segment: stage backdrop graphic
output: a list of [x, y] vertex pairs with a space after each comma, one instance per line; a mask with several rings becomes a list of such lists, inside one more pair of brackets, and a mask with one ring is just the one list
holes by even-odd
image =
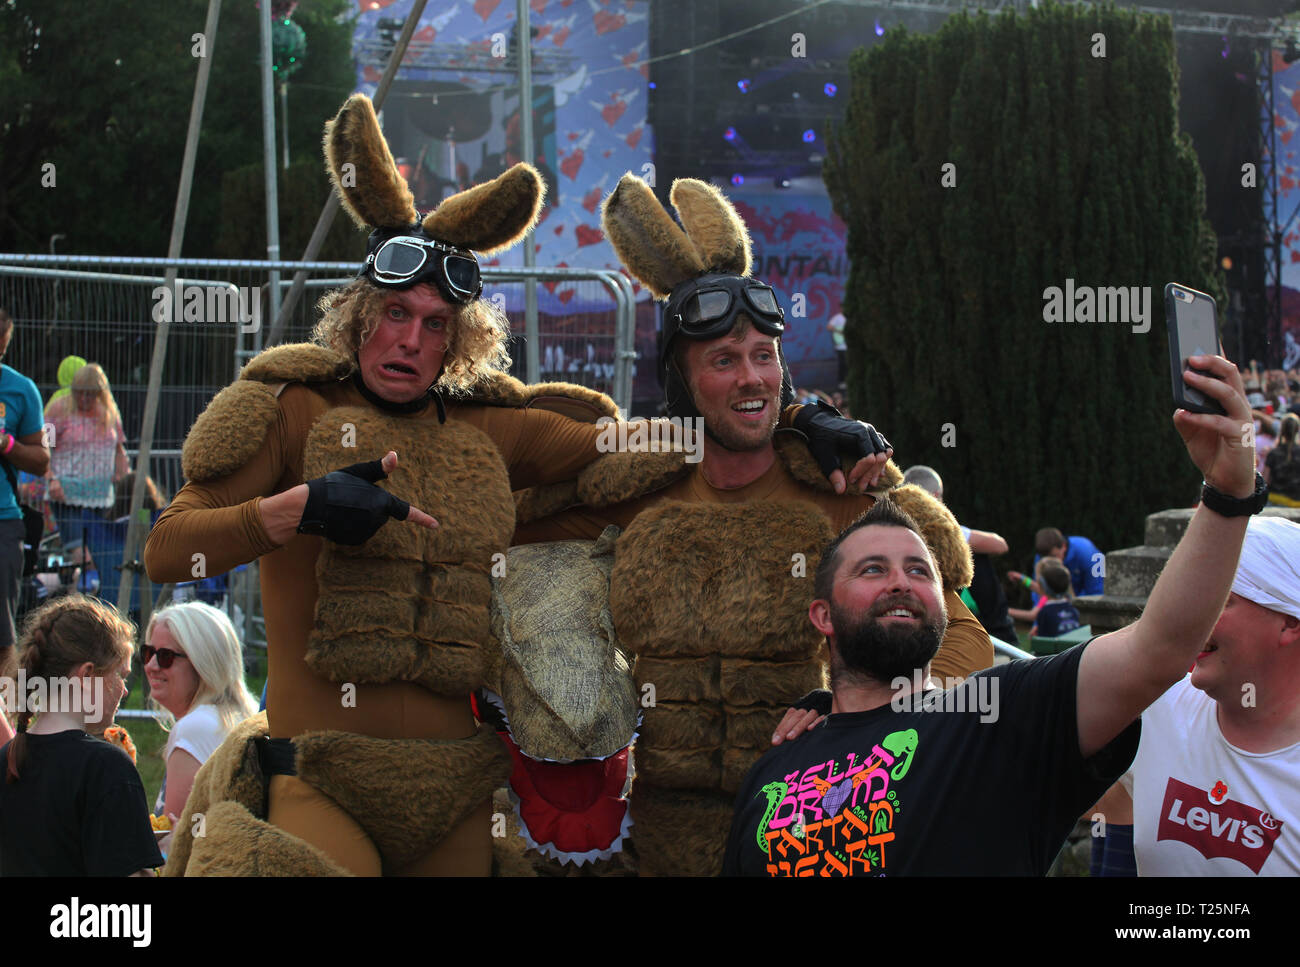
[[[532, 0], [535, 163], [547, 183], [547, 203], [535, 237], [536, 265], [544, 267], [619, 268], [617, 258], [600, 229], [599, 204], [625, 171], [652, 176], [653, 144], [646, 122], [648, 34], [648, 2], [637, 0]], [[512, 56], [516, 5], [508, 0], [456, 0], [428, 5], [383, 110], [384, 131], [423, 212], [448, 195], [498, 175], [521, 158], [520, 99]], [[539, 288], [539, 315], [548, 318], [544, 329], [573, 335], [575, 340], [542, 345], [544, 375], [573, 375], [591, 363], [612, 371], [612, 353], [604, 342], [586, 345], [582, 336], [613, 303], [602, 287], [594, 283], [549, 283]], [[359, 0], [360, 15], [354, 39], [358, 90], [373, 95], [387, 57], [382, 43], [396, 38], [413, 0]], [[508, 313], [523, 312], [522, 285], [499, 286]], [[522, 245], [483, 264], [519, 266], [523, 258]], [[639, 301], [649, 297], [637, 287]]]
[[[1300, 126], [1300, 62], [1287, 64], [1282, 60], [1281, 50], [1275, 49], [1273, 55], [1275, 115], [1273, 121], [1277, 135], [1279, 156], [1276, 161], [1278, 177], [1278, 210], [1280, 219], [1286, 218], [1300, 206], [1300, 173], [1297, 169], [1295, 136]], [[1290, 223], [1283, 240], [1282, 277], [1282, 347], [1272, 347], [1280, 354], [1284, 369], [1300, 366], [1300, 220]]]
[[754, 248], [753, 275], [774, 287], [786, 312], [787, 329], [782, 344], [796, 386], [833, 390], [836, 384], [835, 352], [826, 324], [840, 309], [849, 266], [845, 253], [846, 226], [833, 211], [828, 195], [777, 190], [758, 192], [730, 186], [724, 188], [749, 228]]

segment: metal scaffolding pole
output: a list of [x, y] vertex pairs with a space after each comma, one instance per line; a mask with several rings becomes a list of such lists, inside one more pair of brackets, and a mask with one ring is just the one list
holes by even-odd
[[[263, 123], [263, 158], [266, 210], [267, 256], [269, 261], [278, 261], [280, 257], [276, 152], [272, 40], [270, 3], [264, 0], [259, 4], [261, 44], [261, 92]], [[271, 271], [268, 281], [268, 307], [271, 318], [277, 318], [281, 300], [279, 271]]]
[[[535, 153], [533, 129], [533, 114], [531, 44], [530, 0], [517, 0], [517, 65], [520, 94], [519, 106], [521, 123], [521, 158], [526, 164], [534, 165]], [[538, 309], [536, 283], [532, 282], [525, 285], [525, 352], [526, 378], [530, 384], [540, 380], [540, 359]], [[534, 231], [530, 229], [525, 236], [523, 246], [523, 264], [526, 272], [536, 265]]]
[[[376, 112], [380, 111], [428, 0], [415, 0], [414, 4], [372, 99]], [[270, 333], [264, 343], [268, 346], [274, 345], [280, 341], [289, 318], [301, 297], [305, 286], [307, 271], [295, 271], [293, 282], [280, 307]], [[302, 258], [301, 262], [311, 262], [315, 260], [324, 242], [339, 208], [337, 194], [331, 190]]]
[[[134, 482], [129, 513], [128, 529], [122, 563], [122, 572], [117, 605], [119, 612], [128, 613], [136, 572], [135, 562], [146, 528], [140, 520], [148, 473], [171, 319], [165, 318], [159, 321], [154, 344]], [[219, 19], [221, 0], [210, 0], [204, 29], [205, 55], [200, 58], [181, 170], [168, 253], [168, 258], [179, 258], [187, 219], [199, 137]], [[176, 269], [168, 269], [165, 286], [170, 289], [175, 285]]]

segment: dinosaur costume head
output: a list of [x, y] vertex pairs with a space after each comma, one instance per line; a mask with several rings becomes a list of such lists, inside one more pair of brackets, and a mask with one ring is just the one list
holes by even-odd
[[747, 229], [732, 204], [714, 187], [698, 179], [677, 179], [669, 197], [682, 222], [679, 227], [643, 180], [626, 173], [602, 206], [602, 226], [614, 249], [629, 271], [659, 299], [667, 299], [660, 336], [658, 372], [669, 416], [686, 418], [701, 416], [680, 363], [687, 340], [709, 340], [730, 334], [737, 325], [753, 324], [765, 335], [776, 337], [781, 374], [780, 406], [793, 402], [793, 388], [779, 341], [785, 318], [770, 288], [751, 278], [751, 247]]
[[[358, 225], [371, 230], [367, 261], [358, 280], [323, 297], [314, 339], [352, 360], [376, 328], [391, 294], [424, 282], [434, 286], [453, 311], [447, 346], [435, 386], [452, 394], [463, 394], [510, 364], [505, 345], [509, 324], [495, 305], [481, 298], [476, 253], [495, 254], [516, 245], [538, 221], [545, 187], [535, 168], [518, 163], [495, 179], [449, 197], [423, 217], [414, 206], [414, 198], [385, 141], [369, 97], [354, 94], [326, 126], [324, 140], [326, 165], [343, 207]], [[405, 237], [409, 242], [383, 247]]]

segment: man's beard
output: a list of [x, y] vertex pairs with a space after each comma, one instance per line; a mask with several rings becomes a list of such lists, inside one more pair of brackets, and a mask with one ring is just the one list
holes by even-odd
[[832, 683], [844, 679], [868, 679], [888, 685], [898, 678], [909, 678], [924, 667], [936, 654], [946, 631], [947, 619], [945, 614], [926, 615], [923, 623], [914, 627], [890, 627], [878, 617], [889, 610], [903, 606], [920, 614], [922, 608], [915, 598], [903, 595], [878, 603], [868, 614], [857, 617], [831, 603], [830, 617], [835, 636], [835, 644], [831, 667]]
[[779, 387], [775, 395], [765, 396], [761, 389], [748, 398], [765, 398], [769, 407], [768, 419], [763, 425], [739, 426], [726, 417], [728, 413], [734, 413], [728, 402], [716, 407], [701, 403], [701, 395], [692, 388], [692, 398], [704, 421], [704, 430], [707, 436], [726, 449], [735, 452], [748, 452], [763, 449], [771, 443], [780, 416]]

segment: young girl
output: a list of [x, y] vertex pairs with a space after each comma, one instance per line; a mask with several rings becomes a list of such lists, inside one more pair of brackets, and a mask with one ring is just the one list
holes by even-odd
[[6, 876], [103, 876], [148, 875], [163, 863], [150, 823], [141, 779], [127, 754], [96, 736], [111, 722], [126, 691], [125, 680], [130, 671], [134, 627], [103, 603], [80, 594], [59, 598], [29, 614], [19, 640], [21, 694], [16, 699], [25, 705], [41, 692], [39, 715], [24, 707], [17, 716], [17, 735], [0, 750], [0, 766], [6, 775], [0, 786], [0, 873]]
[[1046, 596], [1037, 609], [1036, 623], [1030, 634], [1046, 637], [1056, 637], [1079, 628], [1081, 620], [1078, 612], [1073, 603], [1073, 594], [1069, 571], [1062, 562], [1050, 557], [1045, 557], [1039, 563], [1039, 578]]

